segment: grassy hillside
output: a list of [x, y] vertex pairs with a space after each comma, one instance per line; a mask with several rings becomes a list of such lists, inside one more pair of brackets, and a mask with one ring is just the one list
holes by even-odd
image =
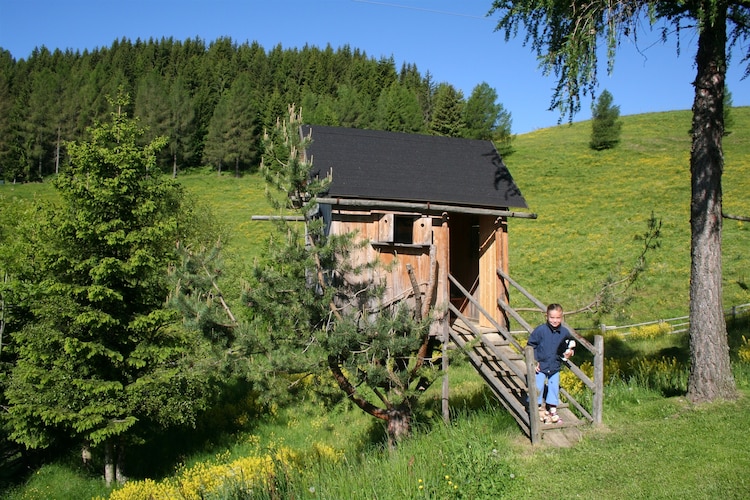
[[[537, 220], [517, 219], [510, 220], [510, 274], [543, 302], [559, 301], [570, 311], [588, 303], [608, 275], [621, 276], [632, 267], [643, 245], [636, 237], [645, 233], [651, 213], [662, 221], [661, 248], [648, 254], [648, 268], [631, 292], [633, 299], [602, 319], [608, 324], [622, 324], [687, 315], [690, 265], [689, 205], [690, 201], [689, 134], [691, 114], [688, 110], [623, 117], [622, 143], [613, 150], [597, 152], [588, 148], [591, 130], [589, 121], [543, 129], [516, 137], [515, 152], [505, 160]], [[269, 223], [251, 221], [251, 215], [269, 213], [262, 179], [255, 174], [241, 178], [204, 172], [194, 172], [177, 178], [196, 196], [214, 210], [220, 222], [227, 225], [230, 235], [224, 254], [227, 280], [244, 275], [247, 265], [263, 251]], [[731, 214], [750, 215], [750, 138], [750, 107], [734, 108], [734, 132], [725, 138], [724, 211]], [[724, 304], [728, 306], [750, 302], [750, 224], [725, 219], [723, 236]], [[0, 185], [0, 197], [54, 198], [50, 184]], [[591, 326], [595, 320], [591, 315], [579, 315], [567, 318], [576, 327]]]
[[[510, 222], [510, 274], [543, 301], [560, 301], [570, 310], [585, 305], [610, 272], [620, 277], [631, 268], [642, 247], [636, 236], [644, 234], [650, 214], [662, 220], [661, 248], [647, 255], [648, 268], [639, 281], [632, 301], [604, 319], [609, 325], [686, 315], [688, 311], [690, 262], [689, 206], [690, 202], [689, 135], [691, 112], [685, 111], [624, 116], [621, 144], [613, 150], [596, 152], [587, 147], [591, 132], [590, 121], [550, 128], [519, 136], [515, 142], [516, 151], [506, 162], [537, 220], [516, 219]], [[750, 139], [746, 132], [750, 127], [750, 108], [736, 108], [734, 130], [725, 140], [724, 209], [726, 213], [750, 215]], [[750, 302], [748, 287], [750, 263], [750, 226], [746, 223], [725, 219], [723, 238], [724, 302], [727, 306]], [[591, 318], [567, 318], [574, 324], [586, 324]]]

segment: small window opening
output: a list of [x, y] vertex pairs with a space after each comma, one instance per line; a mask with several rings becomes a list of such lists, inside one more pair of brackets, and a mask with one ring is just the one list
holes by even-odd
[[396, 215], [394, 218], [394, 243], [409, 244], [413, 244], [414, 240], [414, 222], [417, 218], [413, 216], [402, 216]]

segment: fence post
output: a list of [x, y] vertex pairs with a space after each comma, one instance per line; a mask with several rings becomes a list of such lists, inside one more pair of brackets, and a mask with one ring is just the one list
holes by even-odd
[[594, 424], [599, 426], [602, 422], [603, 403], [604, 391], [604, 337], [598, 334], [594, 339], [594, 378], [595, 390], [593, 395], [592, 408], [592, 415], [594, 419]]
[[541, 424], [537, 410], [538, 402], [538, 393], [536, 385], [536, 362], [534, 356], [534, 349], [530, 346], [525, 346], [524, 353], [526, 363], [527, 381], [528, 408], [529, 414], [529, 429], [532, 445], [540, 443], [541, 438]]

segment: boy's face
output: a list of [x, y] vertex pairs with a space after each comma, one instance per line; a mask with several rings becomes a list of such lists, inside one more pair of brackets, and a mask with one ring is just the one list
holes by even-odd
[[559, 327], [562, 323], [563, 315], [562, 311], [556, 310], [552, 310], [547, 313], [547, 320], [550, 325], [555, 328]]

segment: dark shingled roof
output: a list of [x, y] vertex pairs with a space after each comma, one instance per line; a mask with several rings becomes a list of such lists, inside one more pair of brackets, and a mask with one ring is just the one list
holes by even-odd
[[312, 127], [312, 143], [307, 152], [313, 163], [313, 172], [324, 176], [332, 171], [332, 182], [328, 196], [333, 197], [396, 201], [437, 203], [462, 206], [490, 208], [528, 207], [525, 200], [491, 141], [476, 140], [314, 125], [302, 127], [306, 135]]

